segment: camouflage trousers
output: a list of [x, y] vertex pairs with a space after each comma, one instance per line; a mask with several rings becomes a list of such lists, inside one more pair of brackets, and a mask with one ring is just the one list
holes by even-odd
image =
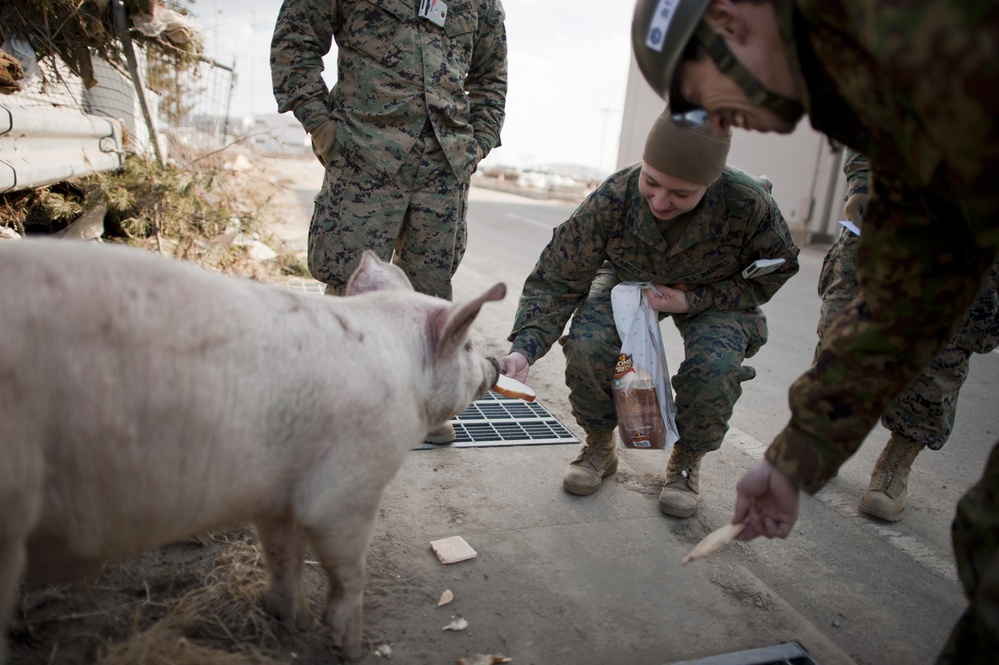
[[959, 620], [937, 660], [937, 665], [982, 665], [995, 662], [999, 653], [999, 442], [992, 449], [982, 478], [959, 501], [952, 527], [952, 540], [959, 577], [969, 601], [969, 606]]
[[[755, 371], [741, 365], [743, 360], [754, 355], [767, 341], [766, 320], [762, 310], [755, 308], [743, 311], [707, 311], [693, 316], [675, 315], [671, 317], [683, 339], [685, 358], [672, 378], [680, 446], [693, 452], [709, 452], [720, 447], [736, 402], [742, 394], [741, 382], [754, 378]], [[611, 289], [621, 281], [609, 266], [604, 266], [593, 281], [587, 297], [574, 313], [567, 335], [560, 340], [566, 359], [565, 381], [570, 391], [569, 399], [573, 415], [580, 426], [587, 432], [608, 432], [618, 426], [612, 391], [613, 372], [621, 345], [613, 317]]]
[[452, 297], [452, 278], [466, 250], [466, 213], [468, 182], [455, 176], [428, 122], [399, 173], [387, 177], [370, 173], [346, 151], [335, 146], [326, 169], [323, 187], [316, 197], [308, 238], [308, 266], [314, 278], [329, 285], [328, 292], [341, 293], [365, 249], [371, 249], [385, 261], [391, 260], [407, 274], [416, 291], [448, 299]]
[[[895, 434], [933, 449], [941, 449], [953, 430], [959, 392], [969, 372], [969, 360], [972, 352], [985, 353], [996, 347], [999, 324], [996, 290], [997, 270], [995, 266], [992, 275], [962, 326], [953, 339], [911, 385], [886, 409], [881, 419], [882, 425]], [[834, 319], [859, 293], [856, 263], [856, 251], [860, 237], [845, 229], [826, 254], [820, 275], [818, 290], [822, 303], [817, 329], [820, 342]]]

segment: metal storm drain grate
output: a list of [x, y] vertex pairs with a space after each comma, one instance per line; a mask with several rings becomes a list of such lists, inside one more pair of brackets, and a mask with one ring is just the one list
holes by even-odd
[[285, 287], [293, 291], [314, 295], [324, 295], [325, 286], [323, 283], [313, 280], [303, 280], [292, 280], [285, 284]]
[[507, 398], [491, 391], [450, 421], [456, 430], [456, 440], [449, 444], [439, 445], [424, 443], [415, 449], [429, 449], [443, 447], [467, 447], [512, 446], [548, 444], [574, 444], [580, 441], [539, 403]]

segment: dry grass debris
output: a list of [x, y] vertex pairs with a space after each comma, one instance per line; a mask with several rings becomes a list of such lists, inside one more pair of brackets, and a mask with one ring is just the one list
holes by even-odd
[[[94, 174], [31, 190], [0, 195], [0, 227], [7, 227], [19, 235], [42, 236], [60, 232], [85, 213], [106, 205], [103, 239], [107, 241], [120, 242], [172, 255], [222, 273], [264, 280], [273, 276], [305, 277], [308, 273], [301, 261], [266, 230], [273, 188], [263, 187], [251, 170], [232, 169], [233, 154], [219, 153], [212, 159], [193, 160], [184, 165], [159, 166], [154, 159], [140, 155], [129, 155], [120, 171]], [[258, 261], [251, 258], [246, 244], [239, 241], [249, 238], [258, 239], [279, 254], [273, 261]]]

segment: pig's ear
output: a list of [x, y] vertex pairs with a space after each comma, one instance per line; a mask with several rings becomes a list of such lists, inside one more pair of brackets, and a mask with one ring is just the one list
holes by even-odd
[[404, 290], [413, 291], [413, 287], [402, 269], [391, 263], [383, 261], [371, 250], [365, 250], [358, 266], [348, 281], [345, 290], [345, 295], [350, 296], [380, 290]]
[[437, 347], [438, 353], [446, 353], [459, 345], [463, 344], [471, 326], [484, 303], [503, 299], [506, 294], [506, 287], [504, 283], [498, 283], [474, 300], [453, 304], [438, 314], [433, 320], [433, 339], [437, 341]]

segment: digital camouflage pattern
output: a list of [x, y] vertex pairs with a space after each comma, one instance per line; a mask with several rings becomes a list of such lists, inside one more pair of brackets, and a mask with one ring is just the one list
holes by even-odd
[[[370, 173], [391, 177], [407, 160], [428, 119], [456, 176], [466, 180], [481, 157], [500, 144], [507, 87], [507, 49], [504, 12], [500, 0], [451, 0], [444, 28], [417, 16], [419, 0], [285, 0], [279, 13], [271, 45], [272, 82], [280, 113], [292, 111], [308, 132], [329, 119], [337, 120], [337, 144]], [[337, 51], [336, 84], [329, 91], [322, 77], [324, 57], [335, 40]]]
[[996, 662], [999, 634], [999, 444], [995, 444], [990, 454], [982, 479], [962, 497], [958, 504], [955, 518], [952, 524], [952, 542], [956, 555], [958, 576], [971, 604], [959, 620], [937, 660], [937, 665], [989, 665]]
[[[914, 380], [956, 333], [999, 256], [999, 191], [994, 182], [999, 166], [999, 4], [989, 0], [903, 2], [887, 0], [774, 0], [793, 71], [803, 90], [803, 103], [816, 130], [870, 158], [873, 191], [857, 249], [857, 272], [862, 294], [843, 309], [826, 331], [813, 367], [795, 382], [790, 391], [791, 421], [764, 454], [767, 460], [809, 494], [818, 491], [858, 447], [888, 405]], [[999, 445], [992, 452], [980, 482], [962, 498], [952, 531], [959, 574], [970, 602], [937, 663], [993, 663], [999, 648], [999, 509]]]
[[[720, 445], [743, 381], [752, 378], [753, 370], [740, 366], [744, 358], [754, 355], [767, 339], [766, 319], [760, 308], [798, 269], [798, 250], [770, 192], [770, 183], [727, 166], [696, 208], [675, 220], [659, 223], [638, 190], [641, 164], [620, 170], [598, 187], [563, 224], [557, 227], [524, 286], [511, 336], [512, 350], [522, 352], [532, 364], [555, 344], [571, 317], [572, 323], [563, 343], [566, 356], [566, 377], [573, 413], [581, 427], [588, 432], [608, 432], [617, 425], [611, 388], [614, 367], [621, 345], [613, 319], [610, 292], [621, 281], [688, 286], [689, 313], [671, 317], [684, 340], [685, 358], [672, 380], [681, 446], [694, 450], [714, 450]], [[775, 272], [747, 281], [740, 271], [756, 259], [784, 258], [786, 262]], [[669, 244], [663, 234], [668, 224], [676, 240]]]
[[467, 236], [465, 217], [469, 184], [456, 181], [437, 141], [431, 136], [424, 136], [414, 144], [410, 157], [393, 177], [376, 177], [369, 174], [346, 153], [334, 150], [326, 170], [323, 187], [317, 196], [308, 238], [308, 259], [310, 271], [316, 279], [333, 286], [333, 292], [339, 295], [359, 262], [364, 249], [374, 250], [382, 260], [393, 260], [406, 274], [416, 291], [451, 300], [452, 278], [465, 252]]
[[814, 366], [791, 386], [791, 421], [767, 451], [766, 458], [806, 492], [817, 492], [856, 449], [892, 400], [922, 371], [956, 332], [994, 264], [999, 246], [999, 193], [987, 178], [999, 168], [999, 87], [993, 84], [999, 65], [999, 6], [989, 3], [863, 1], [850, 3], [827, 0], [775, 0], [781, 22], [790, 28], [787, 44], [798, 79], [803, 82], [803, 101], [815, 128], [870, 158], [874, 198], [867, 209], [857, 252], [858, 277], [864, 296], [847, 306], [825, 334]]
[[[953, 429], [959, 391], [968, 375], [971, 353], [987, 353], [999, 346], [999, 263], [995, 263], [987, 282], [955, 336], [910, 386], [890, 405], [882, 416], [881, 422], [887, 429], [909, 441], [922, 444], [932, 449], [940, 449], [948, 439]], [[818, 292], [822, 302], [817, 330], [820, 342], [833, 320], [860, 292], [856, 268], [856, 253], [859, 237], [845, 227], [825, 256], [818, 284]], [[869, 175], [867, 160], [855, 151], [847, 149], [844, 162], [844, 171], [847, 176], [847, 196], [868, 191]]]
[[[328, 121], [334, 121], [336, 141], [328, 159], [323, 191], [317, 197], [309, 238], [309, 266], [314, 277], [340, 291], [366, 248], [375, 249], [383, 260], [392, 260], [420, 285], [416, 290], [450, 298], [450, 278], [463, 256], [468, 179], [479, 161], [500, 143], [507, 86], [507, 45], [501, 0], [452, 0], [443, 28], [418, 15], [419, 0], [285, 0], [278, 15], [271, 47], [272, 83], [280, 112], [292, 111], [308, 132]], [[337, 49], [337, 81], [329, 91], [322, 77], [324, 56], [335, 42]]]

